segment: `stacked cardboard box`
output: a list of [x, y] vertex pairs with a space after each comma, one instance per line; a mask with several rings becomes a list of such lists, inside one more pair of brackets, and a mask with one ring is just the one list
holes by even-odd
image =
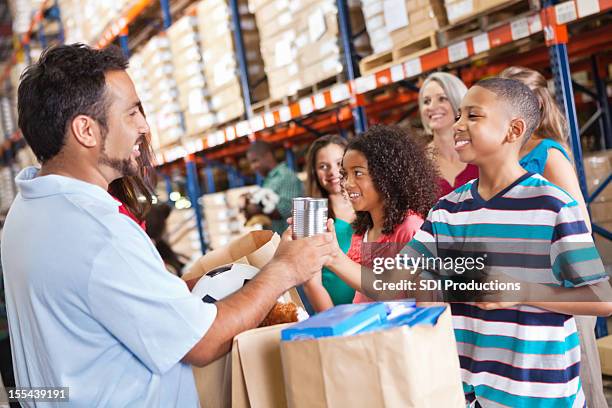
[[[603, 183], [612, 172], [612, 149], [594, 154], [590, 154], [584, 158], [584, 166], [588, 189], [591, 195]], [[609, 184], [596, 198], [590, 205], [591, 221], [595, 223], [609, 231], [612, 231], [612, 184]], [[595, 243], [605, 264], [612, 264], [612, 243], [599, 235], [595, 234]]]
[[268, 80], [271, 99], [279, 99], [285, 96], [294, 94], [303, 87], [300, 81], [296, 42], [297, 34], [294, 24], [293, 14], [300, 8], [302, 0], [249, 0], [249, 9], [255, 16], [256, 22], [261, 40], [260, 44], [261, 52]]
[[150, 87], [151, 93], [151, 101], [150, 108], [159, 140], [159, 145], [163, 147], [177, 142], [184, 133], [181, 107], [179, 103], [179, 95], [175, 79], [169, 40], [164, 34], [160, 34], [149, 41], [144, 47], [141, 53]]
[[193, 260], [201, 256], [201, 249], [196, 225], [195, 214], [192, 209], [184, 209], [182, 210], [174, 209], [170, 214], [166, 222], [166, 229], [168, 236], [168, 243], [176, 253], [184, 255]]
[[300, 79], [303, 86], [310, 86], [329, 77], [333, 77], [342, 72], [341, 51], [338, 39], [337, 8], [334, 0], [305, 0], [301, 9], [295, 15], [295, 25], [297, 29], [296, 43], [298, 50], [298, 64], [300, 72]]
[[504, 4], [505, 3], [511, 3], [511, 0], [444, 0], [444, 3], [449, 24], [454, 24], [475, 15], [477, 15], [490, 9]]
[[[226, 0], [204, 0], [197, 4], [197, 24], [201, 39], [201, 46], [204, 63], [204, 74], [211, 99], [211, 106], [221, 124], [244, 114], [244, 107], [236, 54], [236, 49], [232, 27], [232, 15]], [[250, 13], [245, 0], [238, 1], [241, 24], [251, 91], [251, 101], [256, 102], [268, 98], [268, 90], [261, 53], [259, 49], [259, 35], [254, 16]]]
[[194, 135], [200, 133], [212, 127], [216, 122], [216, 118], [211, 108], [210, 97], [206, 79], [204, 75], [204, 65], [200, 49], [200, 40], [197, 25], [197, 18], [188, 15], [181, 18], [168, 29], [167, 33], [171, 48], [174, 67], [174, 75], [177, 85], [179, 100], [179, 105], [184, 114], [186, 135]]
[[[261, 37], [261, 48], [270, 87], [270, 94], [273, 99], [279, 99], [285, 96], [294, 95], [299, 90], [325, 80], [342, 72], [342, 53], [337, 16], [337, 8], [334, 0], [251, 0], [249, 4], [255, 14]], [[361, 32], [365, 24], [359, 0], [348, 2], [353, 32]], [[356, 52], [361, 55], [370, 53], [369, 40], [361, 36], [356, 43]]]
[[66, 43], [79, 42], [86, 42], [92, 44], [96, 43], [109, 24], [117, 19], [131, 1], [123, 0], [89, 1], [85, 2], [77, 0], [59, 0], [62, 21], [66, 34]]
[[392, 49], [393, 45], [390, 35], [385, 23], [384, 6], [385, 0], [363, 0], [363, 15], [364, 13], [366, 27], [373, 50], [376, 54], [389, 51]]
[[434, 0], [385, 0], [383, 6], [383, 10], [385, 25], [390, 36], [394, 49], [410, 42], [414, 42], [421, 38], [434, 35], [444, 21], [445, 17], [444, 10], [439, 3]]
[[[0, 168], [0, 211], [3, 215], [7, 213], [15, 197], [15, 189], [13, 180], [14, 176], [9, 165], [4, 167]], [[19, 169], [13, 169], [13, 171], [18, 170]]]
[[245, 226], [245, 217], [240, 213], [241, 195], [251, 192], [258, 187], [255, 186], [249, 186], [231, 189], [224, 192], [208, 194], [202, 196], [201, 201], [204, 210], [205, 230], [206, 240], [213, 250], [228, 244], [232, 240], [248, 231]]
[[153, 96], [144, 59], [140, 53], [134, 53], [131, 57], [129, 61], [128, 73], [134, 83], [136, 90], [141, 102], [150, 128], [151, 136], [151, 143], [154, 150], [158, 150], [160, 147], [160, 143], [158, 131], [156, 125], [154, 110]]

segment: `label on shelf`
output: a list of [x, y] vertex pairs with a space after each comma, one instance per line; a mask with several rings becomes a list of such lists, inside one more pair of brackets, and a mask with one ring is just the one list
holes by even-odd
[[333, 103], [335, 103], [346, 100], [350, 98], [350, 90], [348, 84], [341, 84], [334, 86], [331, 90], [331, 99]]
[[230, 126], [225, 129], [225, 137], [227, 141], [230, 141], [235, 139], [236, 135], [236, 131], [234, 127], [232, 126]]
[[453, 44], [448, 47], [448, 53], [449, 61], [452, 62], [458, 61], [467, 58], [469, 54], [468, 53], [467, 42], [465, 41], [458, 42], [460, 43]]
[[264, 115], [264, 120], [266, 127], [271, 127], [275, 125], [275, 121], [273, 112], [266, 112]]
[[449, 22], [453, 22], [467, 15], [472, 13], [474, 9], [473, 0], [464, 0], [449, 4], [446, 4], [446, 9]]
[[302, 115], [307, 115], [311, 113], [314, 109], [312, 101], [313, 100], [309, 97], [301, 99], [299, 101], [300, 110]]
[[473, 37], [472, 40], [474, 51], [477, 54], [483, 52], [484, 52], [490, 49], [490, 45], [488, 33], [484, 33]]
[[283, 106], [279, 111], [279, 115], [281, 122], [287, 122], [292, 119], [291, 112], [290, 108], [287, 106]]
[[526, 18], [521, 18], [512, 22], [511, 23], [511, 35], [513, 40], [516, 40], [530, 36], [529, 26]]
[[573, 21], [577, 19], [577, 15], [575, 5], [573, 0], [572, 0], [559, 4], [555, 6], [555, 12], [557, 23], [559, 25], [567, 23]]
[[[215, 145], [219, 145], [225, 143], [227, 139], [228, 140], [231, 140], [228, 138], [226, 138], [226, 132], [220, 130], [220, 131], [215, 132], [214, 137], [215, 135]], [[231, 129], [232, 135], [234, 131], [234, 130], [232, 127]], [[229, 128], [225, 130], [228, 131]]]
[[386, 27], [389, 32], [405, 27], [409, 25], [408, 16], [406, 9], [404, 0], [385, 0], [383, 5], [384, 11], [384, 18]]
[[422, 68], [420, 58], [414, 58], [404, 63], [404, 68], [406, 73], [406, 77], [411, 77], [416, 76], [422, 73]]
[[259, 115], [254, 117], [249, 121], [249, 125], [253, 132], [256, 132], [262, 130], [266, 127], [265, 125], [263, 116]]
[[594, 14], [600, 12], [599, 0], [577, 0], [577, 6], [578, 16], [582, 18], [583, 17]]
[[249, 121], [247, 120], [243, 120], [245, 121], [241, 121], [236, 124], [236, 135], [239, 137], [247, 136], [251, 133], [251, 129], [249, 125]]
[[313, 100], [314, 98], [314, 105], [316, 109], [323, 109], [326, 105], [325, 96], [323, 93], [319, 93], [315, 95], [314, 94]]
[[393, 82], [397, 82], [404, 79], [406, 75], [405, 74], [404, 68], [402, 64], [398, 65], [396, 65], [392, 66], [390, 70], [391, 74], [391, 79]]
[[354, 83], [355, 85], [355, 89], [356, 93], [361, 94], [365, 93], [372, 90], [376, 89], [377, 84], [375, 75], [369, 75], [357, 78], [356, 78]]
[[541, 18], [539, 13], [536, 14], [532, 16], [528, 17], [527, 16], [529, 26], [530, 34], [540, 33], [538, 32], [542, 31], [542, 25]]

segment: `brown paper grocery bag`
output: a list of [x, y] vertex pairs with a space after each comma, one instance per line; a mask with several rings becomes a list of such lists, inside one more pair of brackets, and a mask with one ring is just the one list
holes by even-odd
[[281, 352], [287, 401], [289, 408], [316, 407], [338, 407], [457, 408], [466, 406], [460, 377], [459, 360], [448, 307], [435, 326], [426, 325], [410, 328], [406, 326], [352, 336], [334, 337], [311, 340], [281, 342]]
[[289, 324], [278, 325], [254, 329], [244, 332], [234, 338], [232, 350], [232, 408], [249, 408], [286, 407], [286, 403], [280, 352], [280, 331]]
[[280, 237], [271, 231], [253, 231], [230, 242], [227, 246], [208, 252], [196, 261], [192, 267], [181, 278], [186, 281], [198, 278], [216, 267], [236, 262], [242, 258], [246, 258], [246, 262], [242, 261], [241, 263], [247, 263], [260, 269], [271, 260], [280, 241]]
[[230, 352], [204, 367], [193, 367], [193, 372], [197, 387], [201, 408], [231, 408], [231, 382], [232, 368], [231, 353]]

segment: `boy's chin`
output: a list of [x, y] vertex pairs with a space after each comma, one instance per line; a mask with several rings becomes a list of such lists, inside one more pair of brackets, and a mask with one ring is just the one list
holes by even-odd
[[464, 151], [457, 151], [460, 161], [467, 164], [477, 164], [473, 161], [477, 160], [477, 159], [476, 155], [472, 152]]

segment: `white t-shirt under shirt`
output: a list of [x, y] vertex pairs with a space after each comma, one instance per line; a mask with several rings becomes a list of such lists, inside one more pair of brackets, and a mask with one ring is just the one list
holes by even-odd
[[[166, 271], [158, 253], [148, 237], [136, 223], [118, 212], [119, 203], [100, 187], [74, 179], [55, 175], [36, 177], [37, 169], [31, 167], [21, 171], [16, 180], [20, 191], [7, 216], [1, 245], [7, 306], [17, 384], [22, 387], [69, 387], [70, 405], [94, 407], [140, 406], [145, 407], [198, 407], [199, 403], [191, 367], [179, 361], [202, 338], [216, 317], [216, 306], [204, 303], [190, 293], [183, 281]], [[25, 406], [36, 406], [32, 401]]]

